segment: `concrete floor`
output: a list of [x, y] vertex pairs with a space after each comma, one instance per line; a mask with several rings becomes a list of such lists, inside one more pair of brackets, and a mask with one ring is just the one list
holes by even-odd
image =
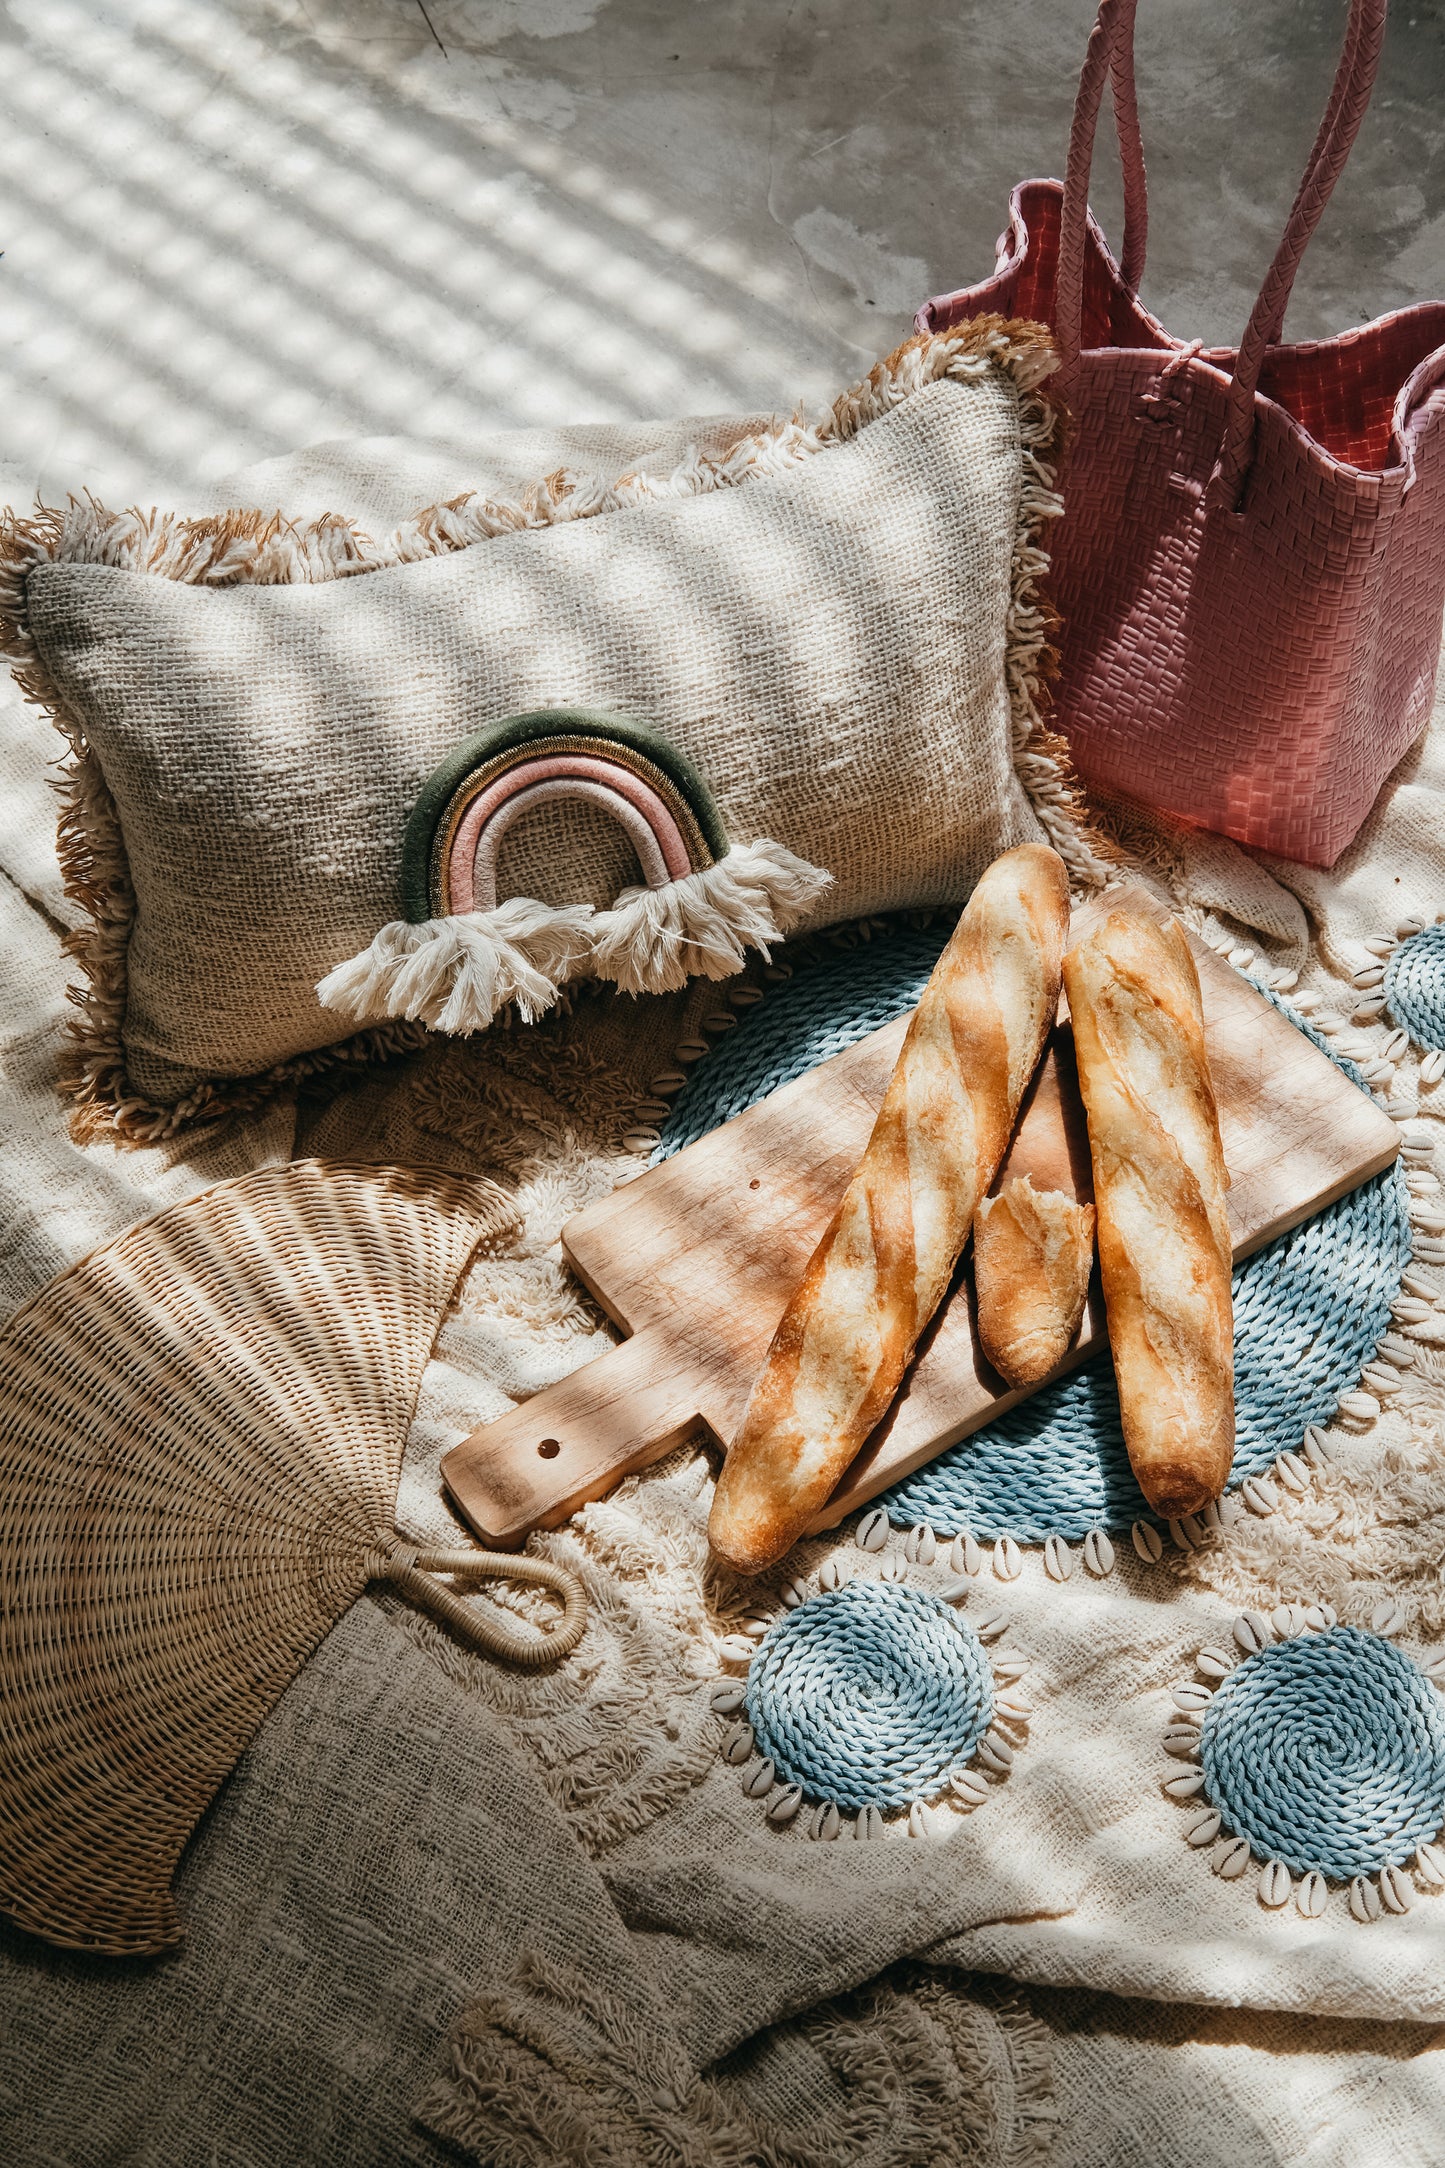
[[[929, 292], [985, 274], [1013, 180], [1059, 170], [1092, 0], [477, 0], [303, 0], [9, 0], [0, 25], [0, 492], [21, 500], [89, 485], [110, 500], [175, 494], [235, 467], [323, 438], [359, 433], [455, 436], [515, 423], [779, 406], [821, 397], [894, 342]], [[1142, 0], [1139, 56], [1155, 211], [1146, 298], [1183, 335], [1237, 335], [1291, 196], [1325, 96], [1345, 0]], [[1440, 0], [1398, 0], [1374, 111], [1302, 277], [1291, 328], [1308, 336], [1445, 290], [1445, 9]], [[1094, 202], [1116, 232], [1113, 161], [1101, 151]]]

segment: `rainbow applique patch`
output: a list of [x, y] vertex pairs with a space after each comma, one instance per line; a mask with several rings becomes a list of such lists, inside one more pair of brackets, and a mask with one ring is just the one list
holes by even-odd
[[638, 723], [588, 710], [558, 710], [519, 715], [477, 734], [437, 769], [425, 785], [407, 828], [403, 865], [403, 914], [413, 922], [495, 908], [499, 846], [508, 830], [542, 803], [571, 799], [597, 804], [628, 834], [648, 888], [655, 889], [705, 869], [728, 855], [730, 841], [710, 790], [692, 764], [656, 732]]
[[[677, 990], [694, 976], [722, 979], [740, 970], [750, 949], [767, 952], [805, 917], [831, 883], [831, 875], [769, 839], [734, 845], [711, 792], [692, 762], [657, 730], [635, 720], [592, 710], [559, 707], [505, 718], [468, 739], [428, 777], [408, 821], [403, 844], [402, 917], [382, 927], [366, 950], [338, 965], [316, 987], [320, 1002], [362, 1024], [404, 1017], [452, 1034], [481, 1030], [509, 1003], [528, 1021], [545, 1011], [569, 977], [596, 976], [633, 993]], [[506, 833], [542, 805], [569, 800], [601, 807], [629, 838], [642, 878], [605, 910], [497, 895], [498, 860]]]

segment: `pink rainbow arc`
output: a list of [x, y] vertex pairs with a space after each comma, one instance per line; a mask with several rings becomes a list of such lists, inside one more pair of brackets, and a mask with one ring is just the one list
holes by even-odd
[[603, 758], [570, 753], [547, 755], [517, 763], [476, 796], [459, 823], [450, 848], [446, 876], [447, 909], [453, 916], [495, 907], [497, 859], [504, 833], [536, 805], [564, 798], [600, 803], [626, 830], [637, 852], [647, 886], [660, 887], [693, 871], [691, 857], [678, 822], [658, 792], [632, 771]]

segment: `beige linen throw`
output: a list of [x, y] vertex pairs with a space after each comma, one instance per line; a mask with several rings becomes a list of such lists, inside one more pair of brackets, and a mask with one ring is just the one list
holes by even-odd
[[[1370, 1431], [1342, 1432], [1342, 1458], [1312, 1492], [1226, 1546], [1058, 1591], [1031, 1556], [1018, 1583], [985, 1592], [1013, 1615], [1039, 1706], [1012, 1776], [973, 1819], [923, 1840], [781, 1850], [717, 1754], [705, 1689], [738, 1601], [703, 1572], [708, 1463], [687, 1451], [546, 1542], [586, 1575], [598, 1628], [556, 1680], [522, 1685], [363, 1601], [297, 1681], [204, 1826], [183, 1873], [193, 1947], [153, 1977], [97, 1980], [10, 1937], [0, 1957], [12, 2034], [3, 2054], [8, 2116], [59, 2159], [116, 2148], [167, 2167], [223, 2151], [347, 2163], [440, 2158], [407, 2111], [415, 2103], [483, 2160], [556, 2158], [489, 2088], [531, 2011], [558, 2084], [543, 2106], [564, 2117], [580, 2083], [607, 2087], [618, 2064], [648, 2130], [682, 2066], [748, 2085], [747, 2114], [839, 2112], [835, 2067], [786, 2015], [853, 1988], [908, 1951], [1190, 2005], [1276, 2004], [1282, 2015], [1211, 2089], [1182, 2076], [1204, 2067], [1191, 2026], [1134, 2028], [1132, 2053], [1076, 2049], [1058, 2007], [1043, 2006], [1073, 2110], [1099, 2085], [1129, 2086], [1173, 2106], [1169, 2145], [1200, 2161], [1353, 2163], [1258, 2064], [1276, 2052], [1282, 2077], [1319, 2033], [1285, 2015], [1300, 2000], [1339, 2013], [1326, 2051], [1344, 2136], [1371, 2127], [1360, 2090], [1390, 2070], [1392, 2146], [1425, 2162], [1445, 2109], [1433, 2055], [1393, 2076], [1438, 2005], [1439, 1933], [1425, 1898], [1404, 1921], [1283, 1923], [1207, 1872], [1157, 1788], [1167, 1684], [1240, 1604], [1321, 1594], [1355, 1617], [1392, 1592], [1407, 1604], [1406, 1646], [1438, 1638], [1442, 1379], [1425, 1339], [1412, 1384]], [[639, 1013], [593, 1003], [493, 1049], [437, 1048], [306, 1126], [306, 1149], [353, 1135], [415, 1136], [422, 1158], [470, 1153], [515, 1199], [519, 1231], [481, 1263], [427, 1373], [399, 1505], [417, 1536], [443, 1525], [435, 1462], [461, 1432], [589, 1356], [604, 1330], [556, 1259], [555, 1233], [569, 1211], [641, 1161], [623, 1145], [632, 1093], [718, 998], [707, 989]], [[1445, 895], [1445, 764], [1438, 739], [1410, 760], [1336, 877], [1257, 867], [1224, 845], [1118, 825], [1196, 922], [1342, 998], [1342, 968], [1387, 921]], [[70, 1143], [46, 1089], [60, 1027], [45, 877], [28, 876], [37, 910], [9, 888], [16, 973], [6, 993], [3, 1180], [10, 1200], [3, 1287], [10, 1303], [96, 1240], [209, 1177], [184, 1147], [123, 1158]], [[522, 1959], [517, 1906], [538, 1905], [542, 1958], [617, 1984], [669, 2039], [643, 2055], [631, 2034], [557, 2033], [547, 1964]], [[1046, 2093], [1038, 2036], [1014, 2035], [992, 2101], [1022, 2073]], [[280, 1108], [216, 1172], [293, 1148]], [[1097, 2116], [1057, 2158], [1091, 2167], [1111, 2156]], [[1398, 1095], [1438, 1128], [1409, 1058], [1398, 1064]], [[734, 2060], [777, 2037], [775, 2088]], [[1031, 2111], [1025, 2133], [1036, 2147], [1049, 2125]], [[458, 2022], [442, 2075], [440, 2034]], [[390, 1802], [359, 1820], [357, 1797]], [[716, 2107], [692, 2101], [697, 2130]]]

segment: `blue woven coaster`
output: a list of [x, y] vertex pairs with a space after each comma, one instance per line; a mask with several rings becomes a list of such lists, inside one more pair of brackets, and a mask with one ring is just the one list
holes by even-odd
[[1246, 1838], [1257, 1859], [1281, 1861], [1295, 1875], [1317, 1872], [1342, 1882], [1405, 1862], [1445, 1824], [1445, 1716], [1438, 1691], [1413, 1662], [1388, 1639], [1344, 1624], [1286, 1640], [1250, 1656], [1223, 1680], [1202, 1714], [1199, 1752], [1206, 1798], [1221, 1814], [1223, 1831]]
[[1400, 942], [1386, 963], [1383, 986], [1385, 1002], [1394, 1021], [1405, 1028], [1417, 1044], [1429, 1050], [1445, 1050], [1445, 924], [1435, 924]]
[[[1412, 1243], [1403, 1168], [1397, 1164], [1239, 1265], [1234, 1273], [1237, 1443], [1230, 1488], [1266, 1471], [1281, 1452], [1297, 1450], [1306, 1425], [1327, 1423], [1385, 1332]], [[927, 1521], [938, 1533], [1039, 1542], [1051, 1533], [1076, 1540], [1098, 1526], [1118, 1532], [1152, 1516], [1134, 1479], [1125, 1450], [1111, 1363], [1103, 1354], [952, 1448], [884, 1495], [880, 1502], [900, 1527]], [[915, 1004], [952, 929], [941, 924], [922, 929], [894, 928], [852, 948], [833, 949], [799, 965], [693, 1072], [673, 1107], [654, 1159], [665, 1158]]]
[[782, 1783], [799, 1786], [807, 1799], [831, 1802], [849, 1813], [873, 1806], [885, 1812], [937, 1796], [971, 1760], [993, 1719], [994, 1695], [990, 1665], [979, 1638], [957, 1613], [935, 1595], [889, 1583], [861, 1580], [809, 1598], [769, 1630], [749, 1668], [745, 1706], [758, 1751], [769, 1759]]

